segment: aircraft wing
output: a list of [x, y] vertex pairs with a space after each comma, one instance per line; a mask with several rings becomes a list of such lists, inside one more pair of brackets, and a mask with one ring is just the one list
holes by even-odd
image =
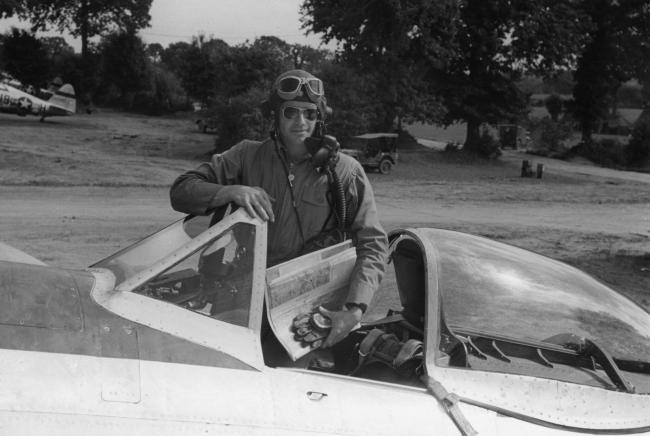
[[0, 242], [0, 261], [5, 261], [23, 263], [37, 265], [46, 265], [46, 264], [34, 257], [24, 252], [4, 243]]

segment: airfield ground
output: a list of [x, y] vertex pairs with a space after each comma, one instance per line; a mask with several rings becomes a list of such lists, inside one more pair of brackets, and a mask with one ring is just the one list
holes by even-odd
[[[206, 158], [213, 146], [214, 136], [198, 132], [191, 116], [155, 118], [104, 111], [91, 114], [51, 119], [42, 124], [35, 118], [23, 118], [0, 114], [0, 239], [52, 265], [73, 268], [82, 268], [182, 217], [168, 206], [168, 188], [175, 177]], [[577, 266], [633, 299], [650, 311], [650, 174], [629, 173], [600, 169], [589, 165], [543, 159], [508, 150], [500, 159], [488, 162], [422, 148], [401, 152], [399, 163], [389, 175], [369, 174], [375, 193], [381, 218], [387, 230], [399, 227], [427, 226], [458, 230], [485, 236], [535, 251]], [[522, 159], [545, 164], [542, 179], [519, 177]], [[385, 310], [384, 295], [394, 292], [394, 278], [388, 274], [374, 307], [377, 314]]]

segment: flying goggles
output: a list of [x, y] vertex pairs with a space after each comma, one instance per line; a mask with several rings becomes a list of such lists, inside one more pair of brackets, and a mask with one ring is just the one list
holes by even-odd
[[278, 96], [285, 100], [292, 100], [301, 94], [301, 88], [303, 84], [305, 89], [306, 89], [308, 98], [314, 103], [318, 103], [324, 95], [324, 90], [322, 81], [316, 77], [309, 78], [293, 76], [285, 76], [278, 82], [276, 90]]

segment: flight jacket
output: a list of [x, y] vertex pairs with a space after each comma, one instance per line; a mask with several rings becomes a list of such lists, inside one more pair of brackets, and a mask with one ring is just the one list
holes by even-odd
[[[303, 247], [303, 240], [299, 230], [299, 224], [293, 204], [294, 198], [306, 241], [322, 232], [336, 227], [336, 221], [331, 214], [332, 209], [328, 200], [329, 183], [326, 173], [317, 171], [308, 158], [294, 164], [290, 162], [283, 147], [271, 139], [262, 142], [246, 140], [237, 144], [222, 154], [215, 154], [210, 161], [179, 176], [170, 189], [171, 205], [176, 210], [187, 214], [204, 215], [211, 213], [210, 207], [212, 199], [224, 185], [244, 185], [263, 188], [273, 199], [272, 206], [275, 217], [275, 222], [268, 222], [268, 245], [267, 262], [269, 267], [299, 255]], [[369, 305], [384, 273], [387, 259], [387, 235], [379, 222], [372, 187], [360, 163], [350, 156], [340, 153], [335, 169], [342, 183], [352, 219], [348, 229], [356, 246], [357, 258], [352, 274], [346, 302]], [[293, 181], [293, 196], [289, 184], [290, 177]]]

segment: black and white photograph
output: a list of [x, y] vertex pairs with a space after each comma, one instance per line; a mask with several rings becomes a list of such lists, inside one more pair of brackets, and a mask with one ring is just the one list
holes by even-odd
[[0, 436], [375, 435], [497, 436], [650, 435], [650, 0], [0, 0]]

